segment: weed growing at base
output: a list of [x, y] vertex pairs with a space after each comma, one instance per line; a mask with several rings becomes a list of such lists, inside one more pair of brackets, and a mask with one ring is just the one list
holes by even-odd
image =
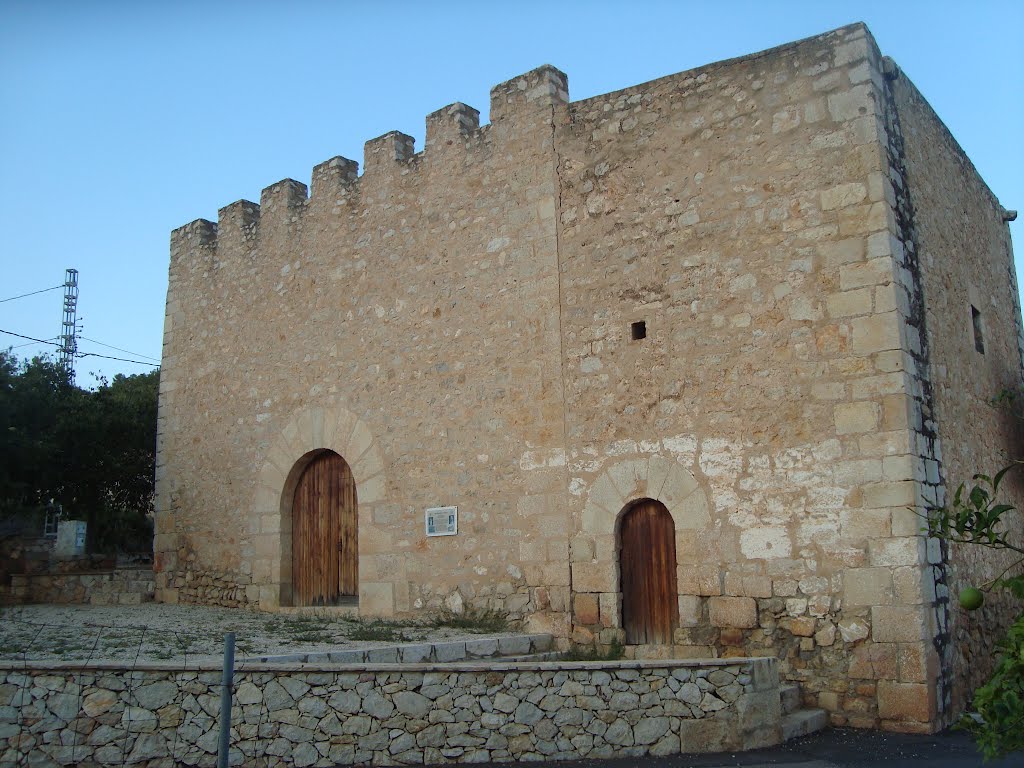
[[621, 660], [624, 656], [624, 646], [617, 639], [601, 650], [602, 646], [575, 646], [561, 655], [561, 661], [579, 661], [592, 662]]
[[462, 613], [456, 613], [449, 611], [443, 611], [428, 620], [429, 626], [436, 628], [453, 628], [482, 633], [495, 633], [509, 631], [511, 627], [511, 623], [507, 615], [495, 609], [485, 608], [481, 609], [469, 607]]

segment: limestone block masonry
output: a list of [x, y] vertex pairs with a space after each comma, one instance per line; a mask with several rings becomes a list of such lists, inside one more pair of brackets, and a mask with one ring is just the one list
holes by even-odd
[[[806, 704], [827, 709], [834, 724], [929, 732], [955, 719], [986, 670], [984, 620], [998, 632], [1014, 608], [994, 601], [981, 617], [963, 615], [949, 597], [964, 583], [993, 577], [1003, 567], [983, 552], [948, 549], [922, 535], [919, 513], [977, 471], [991, 471], [1020, 456], [1021, 436], [991, 398], [1022, 385], [1021, 318], [1006, 213], [920, 93], [859, 23], [809, 39], [571, 103], [566, 75], [547, 65], [494, 87], [486, 126], [475, 108], [456, 102], [427, 116], [424, 151], [397, 130], [366, 143], [363, 167], [339, 156], [314, 167], [310, 186], [288, 179], [265, 188], [258, 204], [242, 200], [173, 232], [157, 436], [156, 599], [276, 609], [294, 605], [293, 574], [327, 579], [339, 558], [358, 573], [353, 595], [328, 596], [370, 617], [491, 608], [568, 643], [608, 647], [659, 626], [656, 642], [629, 642], [631, 657], [776, 657], [783, 679], [800, 683]], [[310, 530], [306, 469], [325, 450], [338, 454], [351, 471], [354, 546], [292, 533]], [[642, 507], [675, 531], [658, 562], [623, 568], [622, 519]], [[425, 510], [457, 506], [455, 535], [428, 536]], [[622, 601], [626, 582], [661, 585], [648, 593]], [[1019, 484], [1010, 484], [1010, 503], [1024, 502]]]

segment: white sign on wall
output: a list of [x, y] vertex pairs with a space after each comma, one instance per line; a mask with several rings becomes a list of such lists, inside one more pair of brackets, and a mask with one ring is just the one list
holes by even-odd
[[59, 520], [54, 552], [57, 557], [69, 558], [85, 554], [85, 550], [87, 525], [85, 521], [77, 520]]
[[428, 537], [456, 535], [458, 531], [458, 511], [456, 506], [429, 508], [425, 510], [425, 532]]

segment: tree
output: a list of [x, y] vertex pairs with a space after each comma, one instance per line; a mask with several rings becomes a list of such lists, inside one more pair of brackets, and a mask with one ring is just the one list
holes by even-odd
[[[962, 590], [959, 597], [961, 606], [968, 610], [977, 610], [983, 604], [985, 592], [1004, 590], [1024, 600], [1024, 546], [1011, 540], [1004, 517], [1016, 508], [997, 500], [1000, 485], [1008, 472], [1024, 463], [1018, 460], [992, 477], [976, 474], [969, 489], [962, 483], [958, 488], [949, 507], [928, 509], [927, 514], [928, 534], [949, 541], [1011, 553], [1011, 560], [1000, 575], [979, 587], [971, 586]], [[999, 757], [1016, 750], [1024, 749], [1024, 612], [1015, 619], [998, 646], [998, 656], [993, 674], [987, 683], [974, 692], [973, 705], [980, 718], [965, 717], [961, 725], [973, 734], [985, 758]]]
[[64, 402], [75, 395], [67, 377], [57, 365], [43, 357], [22, 363], [8, 353], [0, 353], [0, 511], [7, 517], [26, 514], [43, 508], [55, 486], [58, 418]]
[[90, 549], [103, 552], [147, 550], [151, 547], [157, 404], [159, 371], [130, 376], [116, 375], [112, 381], [101, 380], [95, 391], [76, 387], [62, 367], [44, 356], [21, 362], [9, 353], [0, 352], [0, 517], [23, 519], [40, 514], [51, 501], [60, 504], [68, 515], [88, 522]]

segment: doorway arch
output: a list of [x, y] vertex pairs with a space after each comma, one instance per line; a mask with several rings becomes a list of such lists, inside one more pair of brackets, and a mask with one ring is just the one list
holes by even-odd
[[[246, 556], [251, 558], [251, 575], [253, 591], [258, 593], [258, 607], [264, 611], [295, 605], [292, 594], [292, 507], [296, 484], [307, 462], [323, 450], [330, 450], [345, 458], [355, 479], [358, 497], [359, 572], [357, 605], [361, 615], [389, 616], [409, 609], [407, 582], [403, 559], [395, 571], [391, 554], [393, 539], [391, 529], [374, 522], [374, 512], [389, 500], [386, 460], [381, 442], [365, 422], [341, 403], [334, 403], [299, 408], [267, 437], [259, 452], [259, 465], [248, 523], [253, 531]], [[390, 567], [386, 572], [382, 566], [385, 560]]]
[[669, 644], [673, 643], [673, 632], [679, 623], [675, 535], [675, 526], [672, 516], [663, 503], [645, 497], [627, 506], [621, 514], [618, 528], [620, 587], [622, 598], [622, 619], [626, 645]]
[[298, 606], [336, 605], [358, 594], [358, 511], [356, 487], [352, 471], [347, 462], [336, 452], [327, 449], [311, 452], [297, 462], [292, 474], [297, 476], [291, 498], [291, 574], [292, 604]]

